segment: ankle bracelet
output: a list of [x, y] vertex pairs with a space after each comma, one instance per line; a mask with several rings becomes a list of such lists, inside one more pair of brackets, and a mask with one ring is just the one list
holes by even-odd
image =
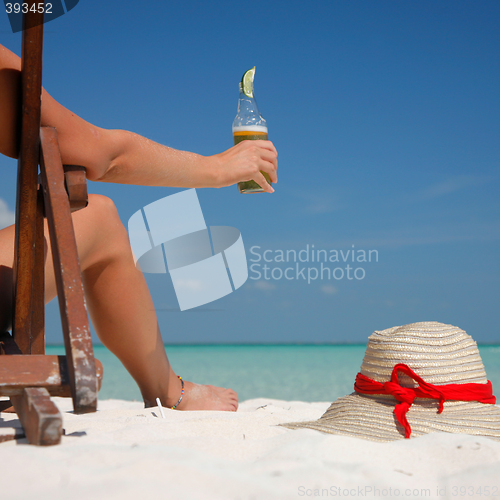
[[178, 376], [178, 377], [181, 382], [182, 386], [181, 395], [179, 399], [175, 405], [171, 407], [171, 409], [175, 409], [181, 402], [183, 398], [184, 392], [184, 382], [181, 377], [182, 376]]

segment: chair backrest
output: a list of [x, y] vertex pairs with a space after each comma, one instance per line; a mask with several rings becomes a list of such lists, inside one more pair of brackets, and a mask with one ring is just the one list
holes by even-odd
[[[102, 365], [94, 359], [87, 312], [85, 308], [83, 287], [71, 212], [87, 205], [85, 170], [82, 166], [62, 166], [56, 128], [41, 126], [43, 15], [30, 8], [36, 5], [36, 0], [25, 0], [29, 8], [23, 16], [21, 97], [21, 126], [17, 189], [14, 269], [14, 312], [12, 336], [5, 332], [0, 332], [0, 396], [8, 396], [21, 422], [29, 442], [40, 445], [59, 444], [62, 433], [62, 415], [50, 399], [51, 395], [72, 397], [75, 414], [96, 411], [98, 390], [102, 377]], [[44, 304], [44, 278], [45, 256], [44, 215], [47, 219], [62, 325], [66, 356], [45, 355]], [[0, 411], [5, 411], [9, 405], [0, 400]], [[17, 436], [0, 436], [0, 441]]]
[[[87, 205], [87, 197], [84, 167], [62, 165], [56, 129], [41, 126], [42, 60], [43, 32], [43, 15], [29, 10], [24, 16], [22, 51], [22, 82], [21, 137], [18, 167], [14, 277], [14, 304], [13, 339], [23, 354], [45, 354], [44, 307], [44, 214], [47, 218], [67, 361], [67, 370], [75, 412], [96, 411], [98, 382], [87, 313], [85, 308], [83, 287], [71, 212]], [[34, 0], [28, 0], [28, 4], [35, 4]], [[103, 368], [98, 363], [98, 368], [101, 373]], [[37, 173], [40, 164], [40, 177]]]
[[23, 354], [45, 354], [44, 316], [44, 249], [42, 193], [38, 191], [38, 168], [40, 152], [40, 135], [41, 113], [43, 31], [43, 13], [29, 12], [24, 15], [24, 27], [22, 39], [21, 116], [21, 127], [17, 185], [14, 275], [14, 300], [13, 337]]

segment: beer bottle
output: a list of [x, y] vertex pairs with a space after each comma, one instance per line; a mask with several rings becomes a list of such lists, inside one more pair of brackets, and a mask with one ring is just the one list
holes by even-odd
[[[233, 122], [232, 128], [234, 141], [235, 145], [244, 140], [268, 140], [268, 132], [266, 120], [260, 115], [253, 93], [253, 83], [255, 72], [255, 66], [244, 74], [239, 86], [239, 98], [237, 114]], [[238, 188], [241, 193], [253, 193], [266, 192], [258, 183], [253, 180], [242, 182], [238, 182]], [[268, 174], [261, 171], [270, 185], [272, 183]]]

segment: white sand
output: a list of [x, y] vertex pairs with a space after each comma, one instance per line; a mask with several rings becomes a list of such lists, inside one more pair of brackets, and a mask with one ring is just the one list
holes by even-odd
[[[60, 446], [42, 448], [24, 445], [25, 439], [0, 443], [1, 491], [2, 499], [174, 499], [242, 499], [346, 498], [500, 498], [500, 442], [481, 437], [440, 433], [389, 443], [378, 443], [348, 437], [328, 435], [307, 429], [293, 430], [276, 426], [280, 423], [319, 418], [330, 403], [308, 403], [258, 399], [244, 402], [237, 413], [213, 412], [182, 412], [164, 409], [166, 419], [162, 419], [158, 408], [144, 409], [141, 403], [112, 400], [100, 401], [97, 414], [72, 415], [70, 399], [53, 398], [64, 414], [65, 435]], [[16, 426], [16, 415], [1, 413], [0, 427]]]

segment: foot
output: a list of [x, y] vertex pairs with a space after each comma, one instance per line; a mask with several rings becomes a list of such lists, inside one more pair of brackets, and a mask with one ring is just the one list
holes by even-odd
[[181, 410], [204, 410], [227, 411], [236, 411], [238, 407], [238, 397], [235, 391], [231, 389], [227, 389], [210, 385], [200, 385], [188, 381], [184, 381], [185, 385], [185, 391], [181, 402], [176, 409]]

